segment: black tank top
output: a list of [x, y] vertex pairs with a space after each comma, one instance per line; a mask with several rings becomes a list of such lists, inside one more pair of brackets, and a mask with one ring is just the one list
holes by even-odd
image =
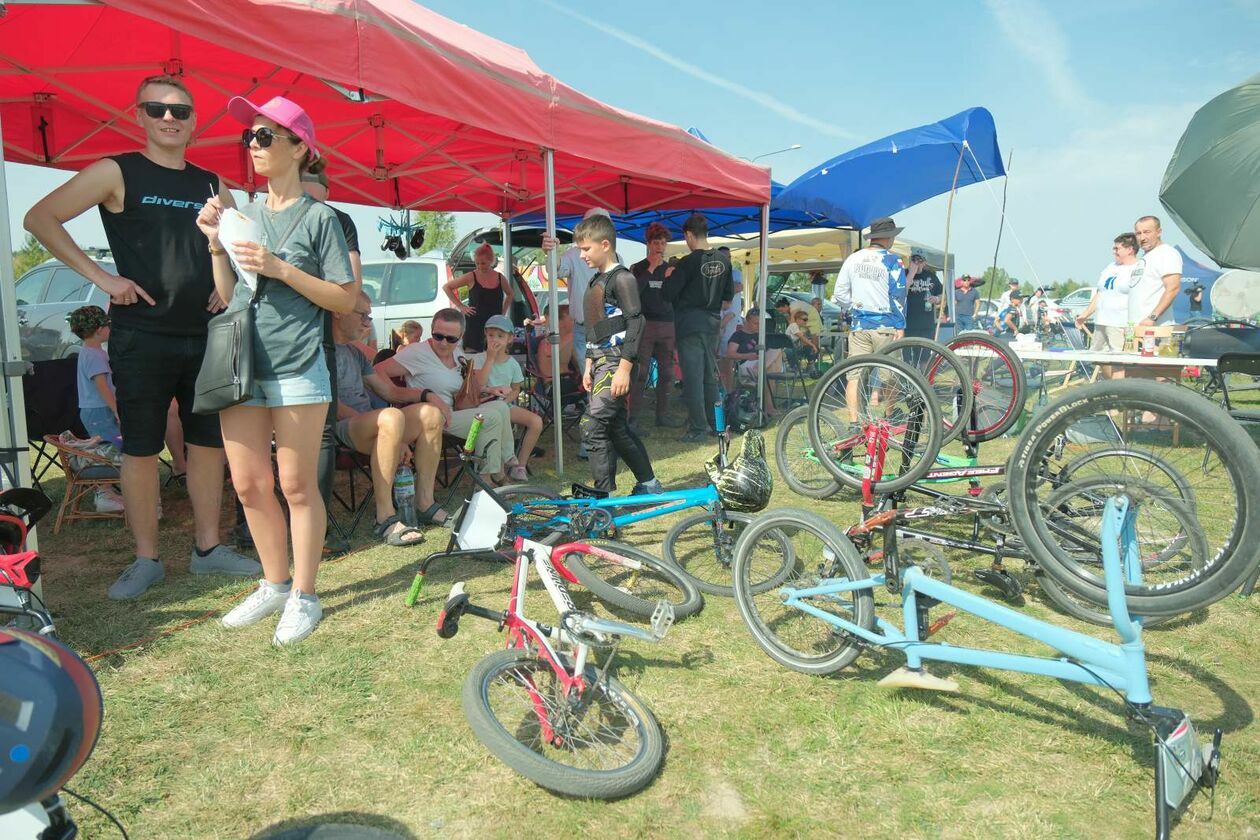
[[156, 301], [152, 306], [143, 301], [132, 305], [111, 307], [110, 317], [115, 325], [161, 334], [180, 335], [204, 335], [211, 313], [205, 311], [213, 286], [212, 264], [205, 235], [196, 227], [196, 217], [208, 198], [218, 192], [218, 177], [189, 163], [182, 170], [166, 169], [137, 152], [111, 157], [121, 169], [125, 192], [123, 211], [114, 214], [100, 204], [100, 214], [118, 274], [135, 282]]
[[481, 285], [474, 274], [473, 282], [469, 292], [469, 305], [475, 309], [477, 319], [483, 323], [491, 316], [497, 314], [502, 314], [504, 295], [502, 288], [502, 275], [496, 272], [495, 278], [496, 282], [492, 288]]

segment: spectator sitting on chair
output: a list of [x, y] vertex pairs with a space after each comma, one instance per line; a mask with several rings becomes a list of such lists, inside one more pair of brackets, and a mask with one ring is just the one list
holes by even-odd
[[[736, 361], [740, 380], [755, 384], [758, 380], [758, 354], [757, 350], [760, 324], [760, 311], [753, 307], [745, 316], [744, 321], [731, 336], [726, 348], [725, 357]], [[767, 349], [765, 355], [766, 373], [777, 373], [782, 371], [783, 361], [783, 351], [778, 349]], [[764, 394], [764, 413], [768, 416], [773, 416], [777, 413], [774, 409], [770, 390], [767, 388]]]
[[523, 372], [519, 364], [509, 353], [513, 332], [512, 324], [506, 316], [496, 315], [488, 319], [484, 327], [487, 350], [473, 356], [473, 374], [477, 379], [478, 389], [483, 399], [503, 399], [510, 407], [511, 423], [524, 429], [518, 455], [507, 462], [508, 478], [516, 483], [528, 480], [527, 464], [542, 431], [543, 421], [539, 415], [516, 403], [524, 380]]
[[[397, 386], [389, 378], [379, 375], [354, 347], [370, 324], [371, 302], [362, 291], [352, 312], [333, 315], [333, 330], [338, 381], [336, 439], [338, 445], [369, 456], [375, 506], [375, 535], [391, 546], [417, 545], [423, 538], [420, 531], [405, 524], [394, 506], [392, 495], [393, 478], [408, 445], [414, 452], [415, 474], [415, 500], [419, 523], [439, 525], [446, 521], [446, 512], [434, 500], [434, 484], [440, 454], [444, 416], [437, 406], [420, 403], [422, 391]], [[408, 403], [400, 408], [390, 406], [373, 411], [368, 394], [373, 392], [389, 403]]]
[[[77, 384], [80, 419], [89, 435], [95, 436], [121, 450], [122, 441], [117, 414], [117, 404], [107, 352], [101, 346], [109, 337], [109, 317], [99, 306], [87, 306], [74, 310], [68, 318], [71, 331], [84, 342], [77, 359]], [[123, 500], [113, 490], [101, 488], [96, 491], [94, 501], [97, 512], [120, 512], [124, 510]]]
[[405, 377], [408, 386], [422, 390], [421, 401], [437, 407], [443, 414], [445, 431], [465, 438], [476, 415], [483, 415], [483, 426], [475, 447], [476, 454], [481, 457], [481, 470], [483, 477], [492, 484], [505, 484], [504, 466], [513, 456], [509, 405], [500, 399], [464, 409], [455, 409], [456, 397], [463, 385], [460, 360], [464, 357], [458, 348], [463, 335], [464, 316], [455, 308], [445, 308], [434, 314], [431, 325], [431, 336], [428, 340], [400, 348], [394, 356], [375, 365], [375, 372], [387, 378]]
[[794, 361], [801, 361], [812, 362], [818, 359], [820, 348], [819, 337], [810, 330], [808, 313], [802, 309], [792, 312], [792, 322], [787, 328], [787, 334], [793, 341], [793, 346], [790, 353]]

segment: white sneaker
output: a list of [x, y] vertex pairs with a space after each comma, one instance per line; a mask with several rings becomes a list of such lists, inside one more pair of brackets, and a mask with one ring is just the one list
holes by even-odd
[[322, 619], [322, 608], [316, 596], [309, 600], [302, 597], [299, 589], [293, 588], [284, 607], [284, 611], [278, 623], [273, 639], [273, 645], [282, 646], [299, 642], [311, 634]]
[[125, 508], [122, 498], [112, 491], [105, 489], [97, 489], [94, 495], [94, 504], [96, 512], [107, 513], [116, 513], [123, 512]]
[[264, 579], [259, 581], [259, 587], [247, 598], [227, 613], [221, 620], [222, 625], [231, 628], [238, 628], [251, 625], [282, 609], [290, 595], [291, 585], [278, 585], [270, 583]]

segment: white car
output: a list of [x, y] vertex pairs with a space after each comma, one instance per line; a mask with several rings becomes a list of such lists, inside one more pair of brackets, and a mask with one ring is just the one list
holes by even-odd
[[1082, 287], [1071, 292], [1056, 302], [1052, 302], [1050, 306], [1056, 306], [1064, 311], [1064, 320], [1070, 321], [1086, 309], [1095, 291], [1092, 287]]

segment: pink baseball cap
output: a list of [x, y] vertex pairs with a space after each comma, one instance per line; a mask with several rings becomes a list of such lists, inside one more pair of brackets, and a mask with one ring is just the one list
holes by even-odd
[[308, 115], [300, 106], [284, 97], [277, 96], [260, 106], [253, 103], [242, 97], [233, 97], [228, 104], [228, 113], [235, 119], [245, 125], [252, 125], [254, 118], [259, 115], [267, 118], [288, 129], [305, 143], [311, 151], [311, 161], [318, 160], [320, 155], [315, 142], [315, 132], [313, 123]]

